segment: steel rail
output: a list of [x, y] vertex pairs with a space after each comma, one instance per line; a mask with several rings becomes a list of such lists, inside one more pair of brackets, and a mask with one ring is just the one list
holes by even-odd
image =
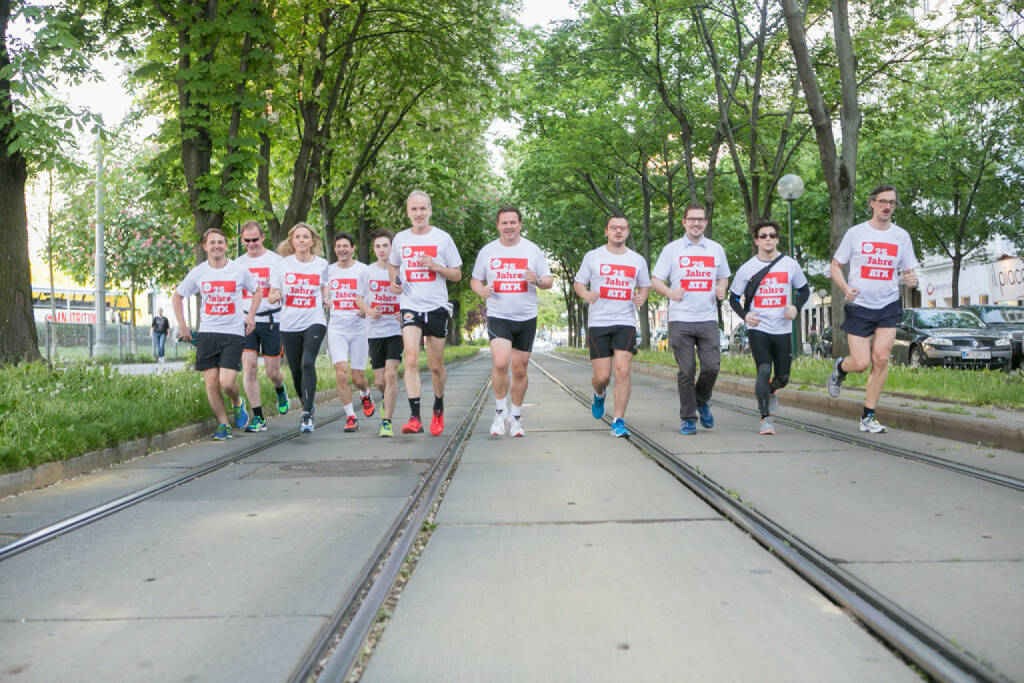
[[[311, 679], [323, 658], [329, 656], [317, 680], [342, 681], [356, 662], [362, 646], [390, 592], [431, 508], [437, 499], [442, 485], [446, 481], [471, 434], [487, 397], [490, 382], [489, 375], [477, 392], [466, 414], [454, 431], [428, 471], [422, 477], [406, 503], [332, 615], [328, 624], [322, 629], [289, 678], [289, 683], [297, 683]], [[333, 643], [340, 631], [340, 641]]]
[[[175, 488], [190, 481], [209, 474], [257, 453], [303, 435], [298, 432], [292, 431], [189, 469], [183, 473], [144, 488], [114, 499], [43, 527], [5, 545], [0, 548], [0, 562], [19, 553], [52, 540], [61, 535], [80, 528], [135, 505], [145, 500]], [[319, 421], [317, 425], [325, 425], [340, 419], [343, 413]]]
[[[835, 603], [847, 609], [869, 629], [934, 678], [941, 681], [1000, 681], [1000, 677], [951, 643], [947, 638], [883, 595], [847, 572], [826, 556], [766, 516], [745, 506], [744, 502], [735, 498], [719, 485], [674, 455], [651, 438], [631, 427], [631, 443], [652, 458], [713, 508], [747, 533]], [[590, 398], [568, 386], [535, 362], [531, 361], [540, 371], [583, 405], [590, 405]]]

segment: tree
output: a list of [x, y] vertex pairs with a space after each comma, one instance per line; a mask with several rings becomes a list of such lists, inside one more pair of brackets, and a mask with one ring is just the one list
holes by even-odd
[[[0, 286], [6, 294], [0, 304], [0, 364], [6, 365], [40, 358], [32, 308], [25, 187], [30, 167], [51, 148], [52, 141], [64, 139], [63, 127], [84, 123], [84, 118], [65, 105], [55, 104], [33, 111], [28, 102], [52, 87], [53, 68], [66, 79], [77, 80], [89, 73], [88, 60], [98, 44], [75, 3], [63, 3], [53, 6], [37, 6], [15, 0], [0, 0], [0, 239], [6, 247], [0, 251]], [[31, 36], [26, 38], [10, 34], [11, 23], [20, 19], [26, 23]]]

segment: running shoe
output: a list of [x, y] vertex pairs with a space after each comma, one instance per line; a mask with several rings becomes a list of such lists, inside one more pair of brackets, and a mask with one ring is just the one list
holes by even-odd
[[887, 431], [886, 427], [879, 423], [873, 413], [869, 415], [869, 416], [861, 419], [860, 424], [860, 432], [879, 433], [884, 433]]
[[616, 418], [612, 421], [610, 435], [614, 437], [629, 437], [630, 433], [626, 426], [623, 418]]
[[344, 432], [354, 432], [358, 430], [358, 423], [357, 419], [355, 415], [349, 415], [347, 418], [346, 423], [344, 428]]
[[303, 411], [301, 418], [299, 429], [300, 433], [312, 433], [314, 430], [314, 425], [313, 416], [308, 412]]
[[211, 437], [212, 440], [221, 441], [232, 439], [232, 434], [231, 427], [226, 424], [220, 424]]
[[599, 397], [595, 394], [593, 397], [592, 408], [592, 414], [595, 419], [602, 419], [604, 415], [604, 407], [605, 397]]
[[682, 421], [680, 429], [680, 433], [684, 435], [694, 435], [697, 433], [696, 420], [692, 419], [686, 419]]
[[238, 405], [234, 406], [234, 411], [235, 425], [239, 428], [243, 428], [249, 423], [249, 416], [246, 410], [245, 398], [240, 398], [240, 401]]
[[509, 435], [513, 437], [521, 437], [525, 435], [525, 431], [518, 416], [512, 416], [510, 419], [508, 424], [509, 428]]
[[414, 434], [423, 432], [423, 428], [422, 423], [419, 417], [411, 417], [408, 422], [403, 425], [402, 430], [402, 434]]
[[383, 419], [380, 426], [379, 431], [379, 437], [393, 437], [394, 435], [393, 428], [390, 420]]
[[697, 409], [701, 426], [706, 429], [710, 429], [714, 427], [715, 422], [708, 403], [697, 404]]
[[777, 415], [779, 407], [779, 401], [777, 397], [775, 392], [771, 392], [769, 397], [768, 406], [770, 416], [774, 416]]
[[361, 401], [364, 414], [365, 417], [370, 417], [374, 414], [375, 410], [375, 405], [370, 395], [368, 394], [361, 397]]
[[277, 394], [277, 402], [278, 410], [280, 415], [285, 415], [289, 410], [290, 406], [290, 402], [286, 391]]
[[252, 433], [267, 431], [267, 424], [264, 418], [260, 416], [254, 416], [249, 424], [245, 429], [245, 432]]
[[836, 359], [833, 366], [833, 370], [827, 381], [827, 389], [830, 396], [834, 398], [839, 398], [841, 391], [841, 386], [843, 381], [843, 377], [840, 373], [840, 368], [843, 358], [841, 357]]
[[760, 423], [759, 434], [764, 435], [772, 435], [776, 434], [773, 422], [771, 416], [766, 416], [761, 419]]
[[430, 433], [434, 436], [440, 435], [444, 429], [444, 415], [442, 410], [434, 410], [430, 426]]
[[495, 414], [495, 415], [490, 428], [490, 434], [496, 436], [501, 436], [506, 433], [507, 423], [503, 414]]

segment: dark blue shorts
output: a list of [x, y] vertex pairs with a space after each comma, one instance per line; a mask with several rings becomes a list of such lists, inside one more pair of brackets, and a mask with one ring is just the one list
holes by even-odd
[[243, 350], [257, 352], [264, 356], [281, 357], [283, 353], [281, 343], [279, 323], [261, 322], [257, 321], [253, 332], [245, 336], [243, 344]]
[[844, 306], [845, 317], [841, 327], [847, 334], [864, 338], [872, 337], [877, 328], [894, 328], [899, 325], [902, 315], [902, 305], [898, 300], [880, 309], [873, 309], [849, 303]]

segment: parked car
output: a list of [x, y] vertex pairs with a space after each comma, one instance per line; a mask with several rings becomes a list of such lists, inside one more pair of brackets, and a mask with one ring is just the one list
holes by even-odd
[[1010, 335], [1013, 350], [1011, 363], [1011, 367], [1015, 369], [1019, 367], [1024, 353], [1022, 346], [1024, 342], [1024, 307], [1018, 306], [990, 305], [970, 305], [962, 307], [975, 313], [990, 327]]
[[726, 352], [729, 350], [730, 342], [729, 336], [721, 329], [719, 329], [719, 344], [721, 352]]
[[908, 364], [912, 366], [937, 365], [969, 367], [1009, 368], [1012, 351], [1010, 341], [1003, 332], [990, 328], [973, 312], [960, 308], [909, 308], [904, 310], [890, 357], [895, 362]]
[[651, 345], [653, 350], [662, 351], [668, 350], [669, 346], [668, 330], [665, 328], [661, 328], [657, 330], [652, 338]]
[[730, 353], [745, 353], [749, 351], [749, 341], [747, 335], [747, 329], [745, 323], [739, 323], [733, 330], [728, 349]]

